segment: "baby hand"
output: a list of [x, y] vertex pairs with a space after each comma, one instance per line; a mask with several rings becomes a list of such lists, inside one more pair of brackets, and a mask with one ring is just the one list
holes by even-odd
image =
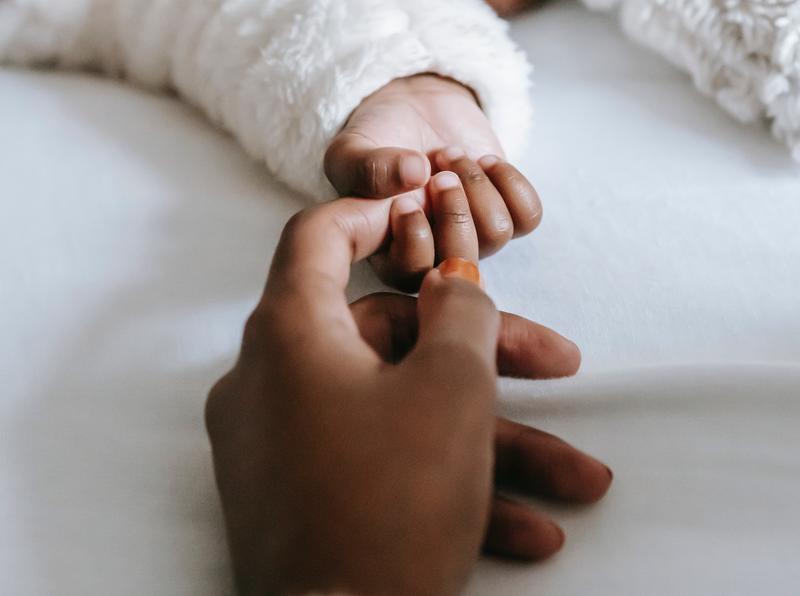
[[[456, 82], [433, 75], [420, 75], [394, 81], [363, 101], [331, 144], [325, 157], [325, 168], [329, 179], [341, 195], [383, 198], [409, 193], [423, 206], [431, 199], [426, 185], [435, 171], [452, 170], [460, 177], [466, 190], [477, 230], [480, 257], [498, 251], [509, 239], [529, 233], [538, 225], [542, 211], [537, 193], [526, 179], [503, 159], [503, 152], [488, 120], [470, 91]], [[433, 248], [424, 253], [404, 256], [403, 241], [395, 236], [395, 244], [402, 245], [372, 262], [382, 262], [378, 270], [384, 280], [399, 286], [412, 287], [433, 264]], [[411, 202], [403, 201], [406, 216], [411, 212]]]
[[460, 151], [447, 150], [437, 154], [435, 160], [442, 171], [433, 177], [428, 186], [431, 225], [422, 207], [413, 196], [406, 194], [395, 199], [390, 213], [391, 231], [388, 249], [373, 256], [370, 261], [378, 276], [387, 283], [406, 291], [416, 291], [426, 273], [442, 260], [444, 254], [453, 255], [453, 244], [464, 254], [455, 255], [476, 262], [480, 258], [496, 252], [513, 237], [527, 234], [537, 226], [541, 217], [541, 208], [536, 192], [524, 176], [510, 164], [495, 156], [487, 156], [475, 163]]

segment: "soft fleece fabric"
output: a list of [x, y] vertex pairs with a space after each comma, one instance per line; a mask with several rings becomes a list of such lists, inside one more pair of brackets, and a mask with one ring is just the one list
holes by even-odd
[[324, 176], [322, 164], [326, 146], [361, 100], [395, 78], [431, 71], [455, 79], [474, 89], [507, 152], [513, 156], [525, 137], [530, 115], [527, 60], [507, 35], [507, 26], [480, 0], [3, 0], [0, 4], [0, 63], [97, 69], [147, 87], [174, 89], [232, 133], [253, 157], [265, 161], [274, 174], [291, 187], [317, 199], [331, 198], [333, 191]]

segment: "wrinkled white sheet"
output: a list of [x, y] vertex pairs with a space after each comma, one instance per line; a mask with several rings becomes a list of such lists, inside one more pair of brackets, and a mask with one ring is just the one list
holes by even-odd
[[[513, 32], [536, 59], [537, 126], [523, 165], [546, 201], [546, 219], [536, 235], [517, 242], [482, 267], [497, 304], [553, 326], [581, 344], [585, 371], [571, 381], [505, 384], [503, 412], [555, 432], [606, 459], [616, 470], [616, 483], [604, 504], [588, 509], [553, 509], [568, 531], [568, 546], [553, 562], [531, 567], [483, 561], [469, 589], [469, 594], [792, 595], [800, 593], [800, 432], [800, 169], [763, 128], [739, 126], [694, 92], [686, 77], [622, 39], [612, 21], [563, 3], [520, 18]], [[226, 138], [181, 104], [86, 76], [0, 71], [0, 593], [12, 595], [158, 594], [202, 596], [230, 593], [228, 566], [202, 422], [204, 393], [235, 355], [242, 321], [260, 292], [272, 250], [285, 219], [302, 205]], [[354, 296], [376, 286], [367, 269], [359, 268], [352, 288]]]

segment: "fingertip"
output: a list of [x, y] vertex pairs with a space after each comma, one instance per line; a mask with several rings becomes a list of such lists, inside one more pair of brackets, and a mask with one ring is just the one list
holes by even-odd
[[539, 326], [541, 333], [539, 337], [541, 343], [538, 347], [538, 352], [546, 366], [543, 367], [546, 372], [545, 378], [564, 378], [576, 375], [580, 368], [583, 354], [577, 344], [552, 329]]
[[542, 561], [551, 557], [562, 549], [566, 540], [566, 535], [562, 528], [548, 517], [521, 503], [499, 497], [494, 500], [485, 544], [488, 551], [496, 555], [528, 562]]
[[516, 558], [532, 563], [546, 560], [554, 556], [563, 549], [566, 539], [566, 535], [562, 528], [553, 521], [533, 528], [520, 527], [520, 534], [527, 531], [527, 535], [520, 537], [513, 553]]
[[606, 495], [613, 480], [613, 473], [605, 463], [549, 433], [506, 419], [499, 419], [496, 429], [496, 440], [495, 481], [498, 486], [518, 492], [566, 503], [589, 504], [597, 502]]
[[534, 552], [530, 560], [533, 562], [547, 559], [554, 556], [562, 550], [566, 542], [566, 533], [558, 524], [553, 521], [550, 521], [549, 536], [549, 541], [546, 549], [541, 549], [538, 553]]
[[608, 492], [613, 480], [613, 473], [607, 465], [593, 457], [577, 450], [570, 454], [565, 454], [560, 464], [565, 475], [562, 479], [552, 478], [553, 494], [554, 498], [586, 505], [593, 504], [603, 499]]
[[610, 489], [614, 479], [614, 474], [611, 468], [600, 460], [594, 459], [595, 464], [597, 468], [595, 475], [597, 479], [593, 487], [595, 489], [586, 493], [584, 502], [587, 504], [595, 503], [604, 498]]
[[562, 341], [560, 347], [562, 355], [560, 359], [563, 367], [560, 371], [555, 371], [561, 373], [557, 376], [566, 377], [570, 377], [576, 375], [580, 368], [582, 361], [582, 353], [578, 345], [565, 337], [559, 335]]

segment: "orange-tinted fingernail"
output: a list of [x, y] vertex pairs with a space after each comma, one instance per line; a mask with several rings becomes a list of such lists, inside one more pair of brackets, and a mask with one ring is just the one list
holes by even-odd
[[482, 287], [481, 276], [477, 265], [470, 260], [459, 257], [450, 257], [442, 262], [437, 268], [443, 277], [454, 277], [466, 280]]

